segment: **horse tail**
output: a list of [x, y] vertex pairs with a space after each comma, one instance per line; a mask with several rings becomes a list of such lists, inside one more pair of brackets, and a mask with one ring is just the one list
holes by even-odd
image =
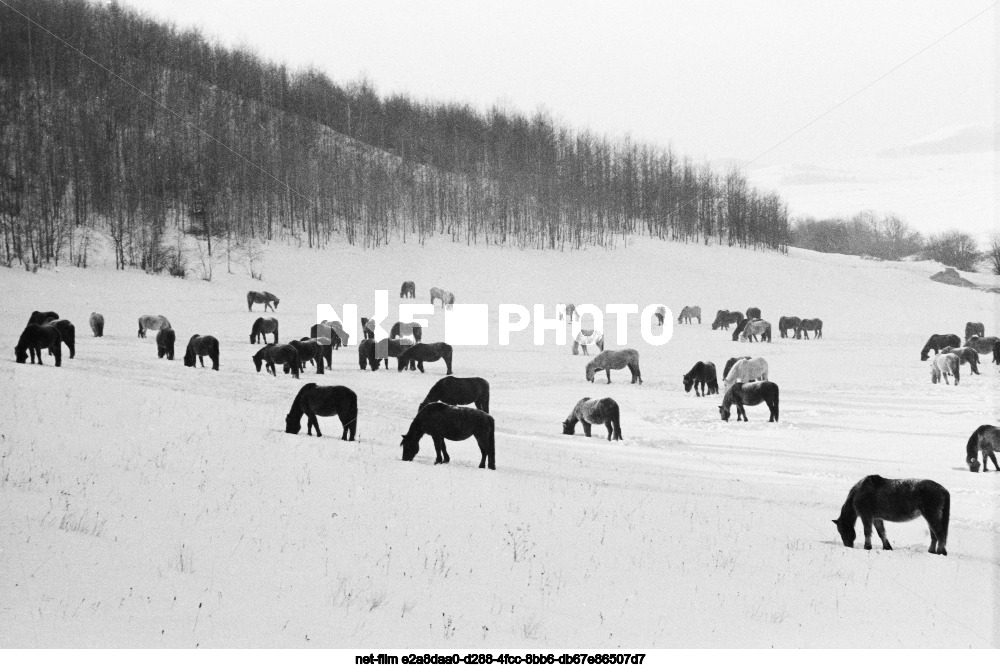
[[495, 468], [495, 421], [492, 416], [488, 415], [489, 447], [488, 454], [489, 463], [493, 465], [491, 468]]
[[938, 543], [946, 542], [950, 517], [950, 494], [947, 489], [942, 489], [943, 493], [943, 499], [941, 513], [941, 519], [940, 528], [938, 532]]
[[483, 407], [482, 410], [487, 413], [489, 413], [489, 409], [490, 389], [488, 383], [486, 383], [481, 394], [481, 403]]
[[620, 409], [617, 402], [612, 401], [612, 407], [611, 411], [612, 422], [615, 440], [621, 440], [623, 439], [620, 420]]
[[775, 383], [774, 388], [774, 413], [775, 421], [778, 421], [779, 417], [779, 388]]
[[213, 339], [210, 344], [211, 356], [213, 363], [213, 370], [219, 370], [220, 348], [218, 340], [213, 337]]

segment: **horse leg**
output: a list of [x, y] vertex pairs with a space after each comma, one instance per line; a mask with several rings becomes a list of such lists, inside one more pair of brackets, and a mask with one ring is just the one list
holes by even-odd
[[309, 425], [315, 426], [317, 438], [322, 436], [316, 414], [309, 414]]
[[609, 384], [611, 383], [610, 378], [610, 369], [605, 369], [607, 376], [607, 384]]
[[582, 419], [580, 421], [584, 432], [586, 437], [591, 437], [591, 424], [586, 421]]
[[737, 421], [739, 422], [742, 417], [742, 421], [748, 422], [748, 421], [744, 406], [741, 402], [736, 402], [737, 410]]
[[[884, 524], [882, 519], [874, 519], [873, 523], [878, 535], [882, 542], [883, 550], [893, 550], [887, 538], [885, 531]], [[934, 539], [934, 534], [932, 529], [932, 542]]]
[[987, 456], [993, 461], [996, 472], [1000, 472], [1000, 466], [998, 466], [996, 457], [994, 453], [985, 451], [983, 453], [983, 472], [987, 471]]
[[450, 458], [447, 451], [446, 446], [445, 440], [442, 436], [440, 439], [440, 451], [443, 458], [443, 463], [450, 463]]
[[871, 516], [862, 514], [861, 518], [863, 526], [864, 538], [864, 549], [868, 550], [872, 550], [871, 539], [872, 527], [873, 521]]
[[425, 372], [423, 365], [423, 361], [418, 361], [417, 363], [417, 367], [421, 373]]
[[608, 441], [611, 441], [612, 439], [614, 429], [612, 420], [609, 419], [605, 424], [607, 428], [608, 432]]

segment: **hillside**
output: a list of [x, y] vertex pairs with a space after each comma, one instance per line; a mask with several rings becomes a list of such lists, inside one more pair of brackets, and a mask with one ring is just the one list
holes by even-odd
[[[931, 282], [932, 263], [876, 262], [791, 249], [788, 255], [630, 238], [614, 251], [594, 248], [567, 253], [451, 244], [440, 239], [368, 250], [343, 245], [324, 250], [266, 244], [263, 283], [217, 268], [211, 283], [99, 267], [0, 271], [6, 290], [0, 318], [0, 400], [15, 418], [0, 425], [0, 598], [0, 647], [703, 647], [707, 646], [954, 647], [999, 645], [996, 583], [1000, 581], [1000, 474], [971, 474], [964, 465], [965, 440], [979, 424], [1000, 422], [1000, 368], [984, 358], [979, 377], [963, 369], [959, 386], [932, 385], [918, 351], [930, 333], [960, 332], [968, 320], [984, 321], [988, 335], [1000, 331], [999, 295]], [[454, 290], [460, 303], [488, 303], [495, 332], [498, 303], [666, 303], [673, 311], [697, 303], [708, 317], [699, 325], [674, 325], [673, 339], [661, 348], [643, 343], [633, 316], [627, 344], [640, 352], [643, 385], [629, 385], [626, 371], [612, 372], [612, 384], [584, 382], [584, 360], [565, 347], [532, 345], [530, 330], [513, 335], [510, 347], [455, 348], [455, 374], [489, 379], [497, 428], [497, 471], [480, 470], [473, 442], [448, 443], [451, 464], [435, 467], [428, 437], [414, 462], [400, 462], [399, 440], [427, 389], [445, 373], [440, 363], [428, 364], [426, 373], [360, 372], [354, 345], [334, 353], [333, 370], [318, 378], [311, 369], [299, 380], [254, 373], [247, 334], [260, 309], [247, 313], [244, 296], [249, 288], [277, 293], [282, 340], [307, 334], [317, 303], [356, 303], [369, 314], [376, 289], [389, 289], [393, 314], [400, 282], [414, 279], [421, 302], [432, 285]], [[927, 523], [886, 524], [894, 551], [845, 549], [831, 524], [852, 484], [869, 474], [936, 479], [952, 492], [948, 557], [929, 555]], [[764, 354], [781, 392], [781, 421], [769, 425], [764, 406], [748, 407], [750, 423], [721, 422], [717, 398], [684, 394], [680, 378], [698, 359], [721, 365], [736, 354]], [[337, 418], [320, 418], [323, 438], [284, 434], [284, 417], [299, 387], [308, 382], [349, 385], [359, 396], [358, 441], [342, 443]], [[16, 365], [10, 352], [30, 311], [54, 309], [77, 324], [77, 356], [60, 367]], [[824, 338], [739, 344], [709, 326], [714, 311], [758, 306], [773, 324], [783, 314], [824, 319]], [[136, 317], [147, 312], [168, 315], [182, 342], [198, 332], [221, 340], [222, 362], [218, 373], [157, 359], [154, 341], [136, 338]], [[561, 422], [583, 396], [615, 398], [622, 408], [623, 442], [561, 434]], [[95, 309], [108, 319], [105, 338], [91, 338], [85, 322]], [[438, 341], [443, 318], [438, 308], [425, 339]]]

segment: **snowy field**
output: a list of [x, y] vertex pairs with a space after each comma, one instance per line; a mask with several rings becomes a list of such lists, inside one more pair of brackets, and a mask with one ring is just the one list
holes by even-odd
[[[1000, 474], [970, 474], [964, 464], [965, 440], [979, 424], [1000, 422], [1000, 369], [985, 357], [980, 377], [963, 368], [960, 386], [933, 385], [918, 352], [930, 333], [961, 333], [966, 321], [983, 321], [989, 335], [1000, 333], [1000, 295], [933, 283], [931, 264], [877, 262], [794, 250], [788, 255], [637, 240], [613, 251], [541, 252], [435, 243], [368, 250], [339, 246], [320, 251], [273, 245], [267, 251], [262, 282], [217, 266], [212, 283], [108, 269], [1, 270], [0, 337], [0, 647], [768, 647], [980, 647], [1000, 644]], [[435, 467], [429, 437], [414, 462], [402, 462], [399, 441], [424, 394], [444, 373], [443, 363], [426, 364], [427, 374], [359, 371], [355, 345], [334, 352], [332, 373], [273, 377], [253, 370], [248, 332], [259, 311], [246, 312], [247, 289], [277, 293], [282, 340], [307, 335], [319, 303], [357, 303], [367, 316], [377, 289], [389, 289], [393, 314], [401, 281], [414, 280], [422, 303], [433, 285], [453, 290], [460, 302], [490, 304], [494, 331], [488, 348], [455, 347], [454, 374], [489, 379], [497, 428], [497, 471], [479, 470], [475, 441], [450, 444], [451, 464]], [[699, 325], [676, 325], [671, 343], [657, 348], [643, 342], [633, 315], [629, 345], [639, 350], [644, 385], [630, 385], [625, 370], [589, 385], [584, 378], [585, 359], [553, 344], [534, 347], [530, 330], [515, 335], [509, 348], [496, 346], [497, 304], [663, 302], [677, 315], [683, 305], [700, 304], [706, 319]], [[831, 522], [855, 481], [870, 474], [936, 479], [951, 491], [949, 556], [929, 555], [927, 523], [886, 524], [894, 551], [846, 549]], [[749, 423], [721, 422], [717, 398], [684, 393], [680, 377], [699, 359], [718, 365], [738, 354], [763, 354], [781, 391], [781, 421], [769, 425], [765, 406], [748, 407]], [[323, 438], [284, 434], [284, 417], [299, 387], [306, 382], [348, 385], [359, 397], [358, 441], [342, 443], [338, 418], [320, 418]], [[32, 309], [56, 311], [77, 326], [77, 355], [60, 368], [14, 364], [12, 348]], [[774, 325], [782, 314], [824, 319], [822, 340], [737, 343], [709, 326], [716, 310], [758, 306]], [[622, 407], [623, 442], [563, 435], [560, 423], [583, 396], [614, 398]], [[154, 338], [137, 339], [137, 316], [166, 314], [178, 333], [178, 360], [157, 360]], [[221, 371], [184, 368], [180, 358], [189, 336], [213, 333], [221, 342]], [[105, 338], [92, 339], [87, 322], [91, 310], [106, 315]], [[424, 340], [439, 340], [443, 318], [439, 307]]]

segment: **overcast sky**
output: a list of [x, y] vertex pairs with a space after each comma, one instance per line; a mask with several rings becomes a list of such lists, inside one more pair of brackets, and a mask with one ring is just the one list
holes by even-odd
[[[745, 164], [989, 6], [996, 0], [821, 2], [786, 1], [584, 2], [521, 1], [349, 2], [321, 0], [121, 0], [180, 26], [195, 26], [226, 44], [248, 46], [266, 57], [295, 67], [313, 65], [343, 83], [365, 75], [381, 93], [404, 91], [419, 99], [468, 102], [484, 110], [498, 101], [529, 113], [541, 107], [573, 126], [672, 146], [696, 159]], [[855, 160], [875, 182], [922, 169], [907, 158], [945, 154], [970, 156], [968, 163], [949, 159], [939, 195], [963, 201], [979, 196], [973, 227], [996, 227], [997, 169], [995, 134], [998, 98], [1000, 7], [995, 6], [754, 163], [764, 182], [785, 193], [797, 215], [825, 207], [808, 193], [820, 188], [829, 169], [851, 171]], [[980, 176], [971, 193], [956, 193], [950, 182], [962, 183], [961, 170]], [[905, 212], [913, 224], [928, 231], [944, 222], [921, 218], [920, 208]], [[844, 195], [845, 207], [864, 207], [866, 195], [856, 203]], [[926, 199], [929, 179], [923, 178], [919, 194]], [[903, 188], [896, 198], [911, 199]]]

